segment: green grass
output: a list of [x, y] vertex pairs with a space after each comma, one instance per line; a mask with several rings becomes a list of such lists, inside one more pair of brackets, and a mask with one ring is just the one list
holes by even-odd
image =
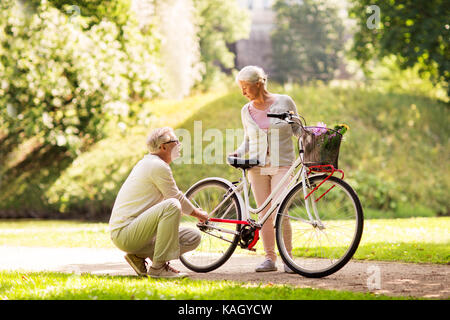
[[166, 280], [125, 276], [102, 276], [86, 274], [78, 275], [47, 272], [37, 272], [29, 273], [1, 271], [0, 276], [0, 300], [10, 299], [41, 300], [39, 299], [54, 300], [60, 299], [67, 300], [81, 299], [86, 300], [136, 300], [140, 299], [153, 300], [169, 300], [173, 299], [188, 300], [295, 300], [303, 299], [308, 300], [365, 300], [406, 299], [402, 297], [391, 297], [369, 293], [363, 293], [305, 288], [298, 288], [286, 285], [260, 284], [250, 284], [228, 281], [204, 281], [187, 279], [177, 280]]
[[108, 224], [104, 223], [91, 223], [72, 221], [62, 221], [26, 220], [0, 220], [0, 245], [38, 247], [75, 247], [98, 248], [114, 248], [109, 236]]
[[356, 259], [395, 261], [423, 263], [429, 263], [450, 264], [450, 217], [432, 218], [421, 218], [366, 220], [364, 230], [360, 245], [354, 257]]
[[[329, 300], [333, 299], [344, 300], [355, 299], [359, 300], [374, 299], [405, 299], [401, 297], [390, 297], [368, 293], [361, 293], [293, 287], [288, 285], [261, 284], [251, 284], [228, 281], [204, 281], [188, 279], [178, 280], [158, 280], [128, 276], [108, 276], [85, 274], [80, 275], [51, 272], [28, 272], [0, 271], [0, 299], [64, 299], [68, 300], [79, 299], [87, 300], [100, 299], [142, 299], [159, 300], [182, 299], [207, 300], [255, 300], [278, 299], [282, 300], [299, 299]], [[383, 220], [379, 219], [365, 221], [365, 227], [361, 244], [354, 259], [378, 260], [448, 264], [450, 248], [450, 218], [411, 218], [407, 219]], [[108, 225], [104, 223], [93, 223], [68, 221], [10, 220], [0, 220], [0, 245], [13, 246], [115, 248], [109, 239]], [[257, 246], [258, 254], [263, 253], [261, 241]], [[243, 249], [238, 249], [236, 253], [244, 253]]]
[[[354, 259], [425, 263], [450, 264], [450, 217], [435, 218], [383, 219], [366, 220], [360, 245], [354, 256]], [[10, 246], [61, 247], [113, 248], [114, 247], [109, 238], [108, 225], [104, 223], [94, 223], [63, 221], [40, 221], [32, 220], [18, 221], [0, 220], [0, 245]], [[256, 247], [258, 255], [263, 252], [262, 243], [260, 240]], [[236, 253], [250, 253], [238, 248]]]

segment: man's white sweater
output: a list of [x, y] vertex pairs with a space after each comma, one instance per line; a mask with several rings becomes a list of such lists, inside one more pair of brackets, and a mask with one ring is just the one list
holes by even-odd
[[120, 189], [114, 204], [109, 222], [110, 230], [111, 231], [121, 228], [127, 225], [145, 211], [155, 205], [166, 199], [174, 198], [180, 201], [182, 214], [190, 215], [195, 208], [191, 203], [178, 188], [172, 174], [170, 166], [157, 155], [147, 154], [135, 165], [130, 174]]

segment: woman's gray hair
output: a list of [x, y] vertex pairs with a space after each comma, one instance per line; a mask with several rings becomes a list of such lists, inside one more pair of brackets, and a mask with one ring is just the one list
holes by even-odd
[[171, 135], [176, 135], [171, 127], [164, 127], [162, 128], [158, 128], [151, 131], [147, 138], [146, 143], [148, 148], [150, 152], [157, 152], [159, 149], [160, 145], [171, 140]]
[[258, 83], [259, 82], [263, 83], [266, 88], [267, 86], [267, 75], [262, 68], [261, 68], [257, 66], [246, 66], [240, 70], [236, 78], [236, 82], [243, 81], [254, 83]]

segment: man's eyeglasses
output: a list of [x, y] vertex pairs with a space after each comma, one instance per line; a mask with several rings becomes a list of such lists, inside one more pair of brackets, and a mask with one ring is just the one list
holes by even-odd
[[175, 142], [177, 146], [180, 142], [179, 140], [170, 140], [170, 141], [162, 143], [162, 144], [166, 144], [174, 142]]

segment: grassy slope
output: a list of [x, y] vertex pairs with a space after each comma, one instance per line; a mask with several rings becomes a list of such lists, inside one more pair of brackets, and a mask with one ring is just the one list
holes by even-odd
[[[311, 125], [321, 120], [329, 125], [345, 122], [351, 127], [341, 148], [340, 167], [346, 171], [346, 180], [356, 189], [363, 203], [366, 217], [383, 218], [417, 216], [433, 216], [437, 213], [448, 213], [449, 207], [446, 192], [450, 186], [450, 179], [443, 173], [448, 171], [449, 149], [448, 133], [449, 112], [444, 104], [423, 96], [395, 93], [381, 93], [373, 90], [320, 87], [294, 87], [288, 90], [275, 85], [270, 91], [292, 95], [299, 110]], [[21, 190], [20, 194], [9, 198], [19, 209], [24, 202], [29, 206], [46, 207], [63, 212], [78, 211], [81, 217], [100, 212], [106, 220], [119, 188], [136, 162], [145, 154], [145, 138], [150, 128], [168, 126], [190, 130], [193, 138], [194, 121], [202, 121], [203, 134], [209, 128], [219, 129], [225, 137], [225, 129], [241, 128], [240, 109], [246, 101], [236, 88], [229, 92], [213, 92], [206, 94], [199, 94], [181, 101], [154, 101], [143, 103], [141, 115], [126, 132], [122, 133], [112, 124], [109, 136], [93, 146], [68, 165], [58, 177], [54, 171], [48, 185], [22, 179], [8, 185], [0, 186], [3, 195], [9, 190]], [[240, 173], [227, 165], [189, 164], [172, 164], [174, 175], [181, 190], [185, 190], [199, 179], [210, 176], [222, 176], [231, 180], [237, 178]], [[224, 157], [230, 147], [226, 151], [227, 141], [222, 141]], [[238, 145], [243, 138], [238, 136], [233, 146]], [[204, 140], [203, 149], [212, 142]]]

